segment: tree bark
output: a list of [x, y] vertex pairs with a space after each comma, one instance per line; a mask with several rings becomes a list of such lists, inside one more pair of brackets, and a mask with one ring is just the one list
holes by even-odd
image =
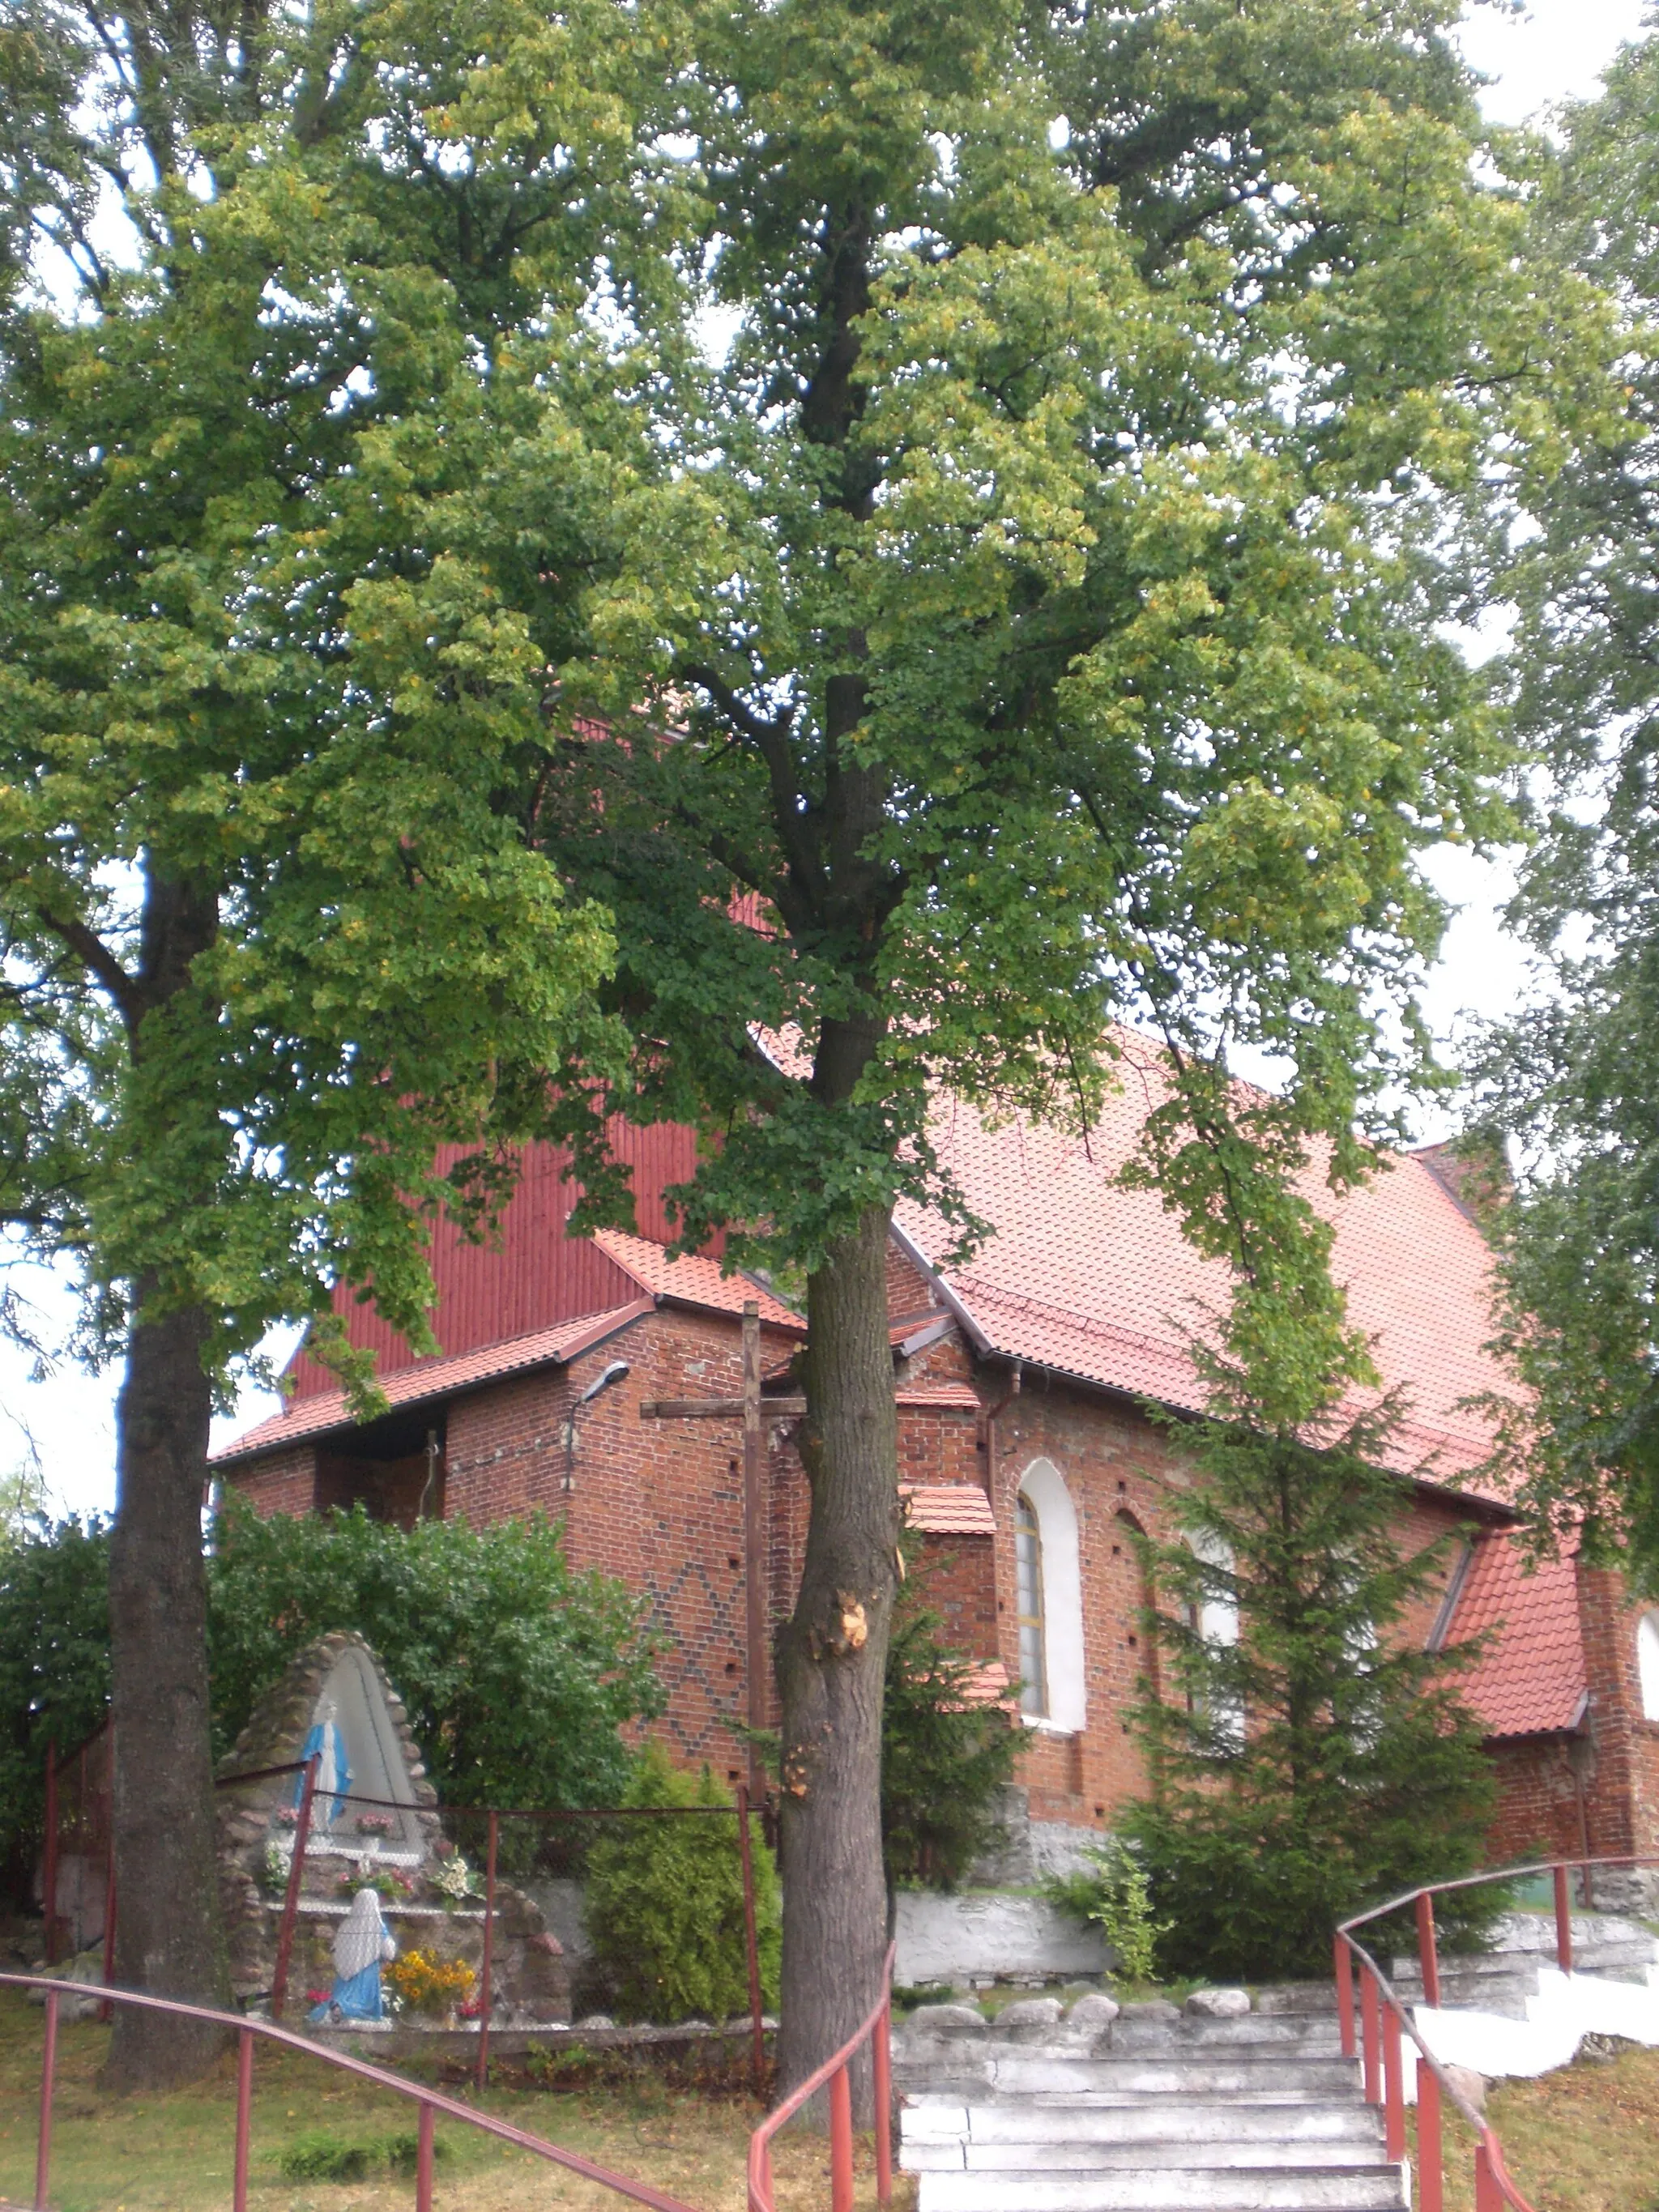
[[[114, 1720], [114, 1841], [118, 1905], [115, 1975], [118, 1984], [211, 2005], [228, 1997], [219, 1908], [206, 1651], [206, 1588], [201, 1528], [212, 1389], [203, 1364], [204, 1316], [188, 1309], [147, 1320], [143, 1305], [155, 1287], [148, 1279], [137, 1285], [124, 1385], [118, 1400], [118, 1502], [111, 1550], [110, 1603]], [[162, 2088], [198, 2076], [223, 2045], [218, 2031], [118, 2007], [103, 2086], [120, 2090]]]
[[[118, 1984], [213, 2006], [227, 2003], [229, 1991], [220, 1905], [211, 1756], [203, 1517], [213, 1387], [204, 1364], [210, 1322], [199, 1304], [159, 1305], [160, 1275], [142, 1269], [131, 1284], [125, 1375], [118, 1405], [118, 1497], [110, 1565], [114, 1856], [117, 1903], [115, 1975]], [[213, 892], [151, 866], [147, 872], [137, 972], [122, 1003], [134, 1071], [161, 1085], [147, 1105], [150, 1115], [201, 1110], [188, 1091], [168, 1104], [167, 1068], [151, 1066], [149, 1018], [195, 990], [194, 963], [216, 936], [217, 905]], [[118, 2007], [103, 2083], [116, 2090], [168, 2088], [198, 2076], [222, 2047], [217, 2030]], [[181, 1217], [212, 1196], [183, 1189], [177, 1194]]]
[[[897, 1546], [896, 1425], [885, 1294], [886, 1212], [873, 1209], [808, 1279], [807, 1413], [799, 1443], [811, 1493], [804, 1570], [794, 1614], [778, 1637], [777, 1667], [782, 1711], [781, 1841], [785, 1902], [779, 2086], [786, 2094], [849, 2037], [876, 2001], [886, 1942], [886, 1905], [879, 1819], [882, 1705]], [[854, 2103], [868, 2113], [868, 2069], [854, 2071]]]

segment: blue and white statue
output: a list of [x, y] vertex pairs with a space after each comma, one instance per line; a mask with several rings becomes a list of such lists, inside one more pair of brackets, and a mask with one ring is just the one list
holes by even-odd
[[366, 1887], [356, 1891], [349, 1911], [336, 1934], [333, 1944], [335, 1978], [329, 1998], [314, 2008], [308, 2018], [313, 2026], [354, 2021], [380, 2021], [382, 2018], [381, 1965], [396, 1955], [396, 1945], [386, 1929], [377, 1893]]
[[[343, 1809], [341, 1800], [349, 1790], [352, 1778], [341, 1729], [335, 1717], [335, 1707], [331, 1699], [323, 1706], [321, 1718], [309, 1729], [301, 1751], [301, 1764], [320, 1753], [312, 1814], [313, 1826], [325, 1827], [333, 1825]], [[294, 1801], [297, 1808], [303, 1789], [304, 1773], [295, 1778]]]

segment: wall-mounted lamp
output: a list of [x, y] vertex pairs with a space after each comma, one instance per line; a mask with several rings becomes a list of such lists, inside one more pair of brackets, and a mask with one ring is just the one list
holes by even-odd
[[565, 1447], [566, 1464], [562, 1485], [563, 1491], [568, 1493], [574, 1490], [574, 1463], [576, 1434], [576, 1417], [579, 1412], [611, 1385], [625, 1377], [630, 1371], [629, 1363], [617, 1359], [606, 1366], [573, 1401], [565, 1425]]

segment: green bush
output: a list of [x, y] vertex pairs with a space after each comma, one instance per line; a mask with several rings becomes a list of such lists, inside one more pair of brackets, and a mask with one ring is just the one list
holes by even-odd
[[47, 1743], [54, 1740], [61, 1755], [75, 1748], [104, 1723], [109, 1698], [108, 1534], [103, 1523], [71, 1518], [54, 1526], [36, 1519], [8, 1532], [0, 1547], [0, 1881], [19, 1902], [26, 1897], [44, 1830], [44, 1772]]
[[320, 2130], [297, 2137], [281, 2152], [278, 2163], [283, 2179], [292, 2181], [354, 2182], [366, 2178], [372, 2165], [380, 2163], [379, 2145], [345, 2141]]
[[617, 1802], [632, 1768], [621, 1727], [660, 1712], [664, 1700], [641, 1606], [619, 1582], [568, 1566], [559, 1528], [541, 1516], [475, 1529], [462, 1519], [421, 1521], [410, 1530], [372, 1520], [363, 1510], [262, 1520], [233, 1492], [217, 1520], [209, 1568], [210, 1665], [216, 1752], [228, 1750], [261, 1694], [299, 1649], [328, 1630], [355, 1629], [374, 1647], [403, 1699], [441, 1799], [447, 1805], [591, 1806]]
[[[735, 1818], [648, 1820], [610, 1823], [588, 1851], [585, 1918], [599, 1963], [610, 1977], [618, 2012], [628, 2017], [666, 2024], [698, 2017], [717, 2023], [749, 2008], [741, 1863]], [[635, 1807], [729, 1806], [706, 1765], [696, 1778], [674, 1768], [662, 1747], [652, 1743], [641, 1757], [623, 1802]], [[777, 2002], [781, 1944], [781, 1891], [757, 1820], [750, 1820], [762, 1990], [769, 2008]]]
[[[890, 1886], [903, 1883], [953, 1889], [998, 1832], [998, 1801], [1012, 1774], [1020, 1735], [1002, 1708], [975, 1702], [969, 1693], [976, 1662], [945, 1640], [942, 1617], [927, 1603], [925, 1575], [911, 1572], [894, 1607], [886, 1669], [883, 1723], [881, 1815], [885, 1868]], [[915, 1547], [907, 1542], [907, 1560], [915, 1559]]]
[[1170, 1932], [1169, 1923], [1154, 1920], [1148, 1875], [1138, 1855], [1120, 1838], [1109, 1836], [1103, 1844], [1087, 1848], [1083, 1855], [1091, 1864], [1044, 1882], [1044, 1893], [1062, 1910], [1085, 1922], [1099, 1927], [1115, 1960], [1115, 1978], [1126, 1984], [1146, 1984], [1156, 1979], [1158, 1941]]

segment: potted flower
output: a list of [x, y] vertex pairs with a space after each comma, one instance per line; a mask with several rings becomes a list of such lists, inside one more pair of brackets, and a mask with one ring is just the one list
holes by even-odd
[[368, 1838], [386, 1838], [392, 1834], [396, 1825], [392, 1814], [381, 1811], [369, 1811], [357, 1814], [355, 1823], [356, 1832], [359, 1835]]

